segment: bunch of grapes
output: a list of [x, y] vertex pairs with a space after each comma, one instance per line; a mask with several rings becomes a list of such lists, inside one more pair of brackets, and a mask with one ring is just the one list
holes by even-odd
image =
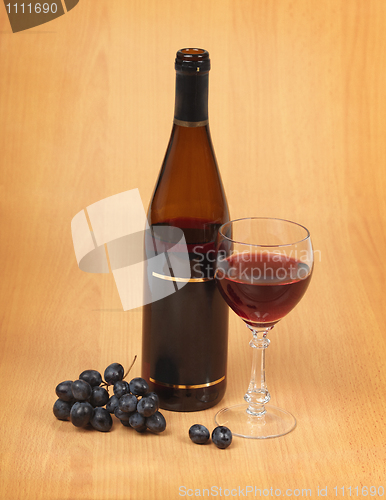
[[[155, 433], [163, 432], [167, 425], [164, 417], [159, 411], [159, 402], [157, 394], [149, 391], [148, 383], [142, 378], [138, 377], [132, 379], [129, 383], [124, 380], [131, 367], [125, 375], [123, 365], [117, 363], [112, 363], [105, 369], [103, 382], [100, 372], [93, 370], [86, 370], [81, 373], [78, 380], [73, 381], [67, 380], [57, 385], [56, 392], [58, 398], [53, 407], [54, 415], [60, 420], [70, 420], [75, 427], [85, 427], [90, 424], [95, 429], [102, 432], [108, 432], [112, 428], [113, 422], [111, 414], [115, 415], [124, 426], [133, 428], [140, 433], [150, 430]], [[114, 395], [110, 397], [105, 387], [113, 386]]]

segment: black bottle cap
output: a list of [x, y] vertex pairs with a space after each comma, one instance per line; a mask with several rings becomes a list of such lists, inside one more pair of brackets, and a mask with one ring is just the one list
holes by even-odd
[[195, 72], [210, 71], [210, 63], [209, 54], [207, 50], [196, 48], [185, 48], [178, 51], [176, 55], [175, 64], [175, 69], [179, 71], [190, 72]]

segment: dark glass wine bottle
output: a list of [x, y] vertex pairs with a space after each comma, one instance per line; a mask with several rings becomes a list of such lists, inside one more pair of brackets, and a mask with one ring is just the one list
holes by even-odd
[[[228, 207], [211, 140], [208, 122], [208, 79], [210, 67], [208, 51], [196, 48], [179, 50], [175, 61], [176, 77], [176, 89], [174, 122], [168, 147], [148, 211], [149, 230], [145, 239], [145, 255], [148, 265], [145, 274], [145, 287], [150, 294], [162, 293], [162, 287], [175, 286], [174, 292], [160, 300], [156, 300], [143, 306], [142, 376], [148, 380], [151, 390], [158, 393], [161, 408], [177, 411], [195, 411], [205, 409], [215, 405], [222, 399], [226, 388], [227, 349], [228, 335], [228, 307], [220, 295], [214, 280], [215, 244], [218, 228], [229, 219]], [[169, 249], [167, 262], [177, 259], [181, 250], [175, 228], [182, 230], [185, 237], [188, 258], [188, 276], [176, 276], [175, 269], [155, 268], [153, 258], [162, 250]]]

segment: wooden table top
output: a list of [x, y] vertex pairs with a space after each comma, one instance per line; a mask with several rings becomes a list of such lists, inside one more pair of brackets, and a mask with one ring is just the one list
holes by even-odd
[[[386, 485], [386, 363], [385, 319], [386, 245], [386, 46], [385, 42], [386, 2], [379, 0], [310, 0], [176, 1], [82, 0], [71, 11], [53, 21], [19, 33], [12, 33], [5, 8], [0, 5], [0, 254], [1, 260], [0, 305], [0, 363], [2, 406], [0, 413], [0, 498], [31, 500], [173, 499], [203, 495], [255, 498], [262, 496], [350, 496], [380, 496]], [[84, 273], [77, 267], [69, 225], [74, 215], [92, 203], [123, 191], [137, 188], [147, 208], [171, 130], [174, 100], [174, 59], [176, 50], [190, 45], [206, 48], [211, 55], [210, 118], [212, 136], [233, 219], [251, 215], [281, 217], [298, 221], [310, 228], [317, 257], [311, 285], [301, 303], [272, 332], [267, 357], [267, 380], [273, 403], [295, 413], [298, 427], [285, 437], [261, 441], [236, 438], [227, 450], [192, 444], [187, 431], [194, 422], [214, 428], [214, 415], [220, 407], [241, 402], [250, 375], [249, 335], [241, 320], [231, 312], [227, 393], [219, 406], [199, 413], [165, 413], [168, 428], [161, 436], [137, 434], [116, 422], [111, 433], [90, 432], [56, 420], [52, 412], [57, 382], [76, 378], [86, 367], [102, 370], [113, 361], [128, 366], [135, 354], [141, 357], [141, 308], [123, 312], [112, 275]], [[140, 375], [140, 358], [132, 373]]]

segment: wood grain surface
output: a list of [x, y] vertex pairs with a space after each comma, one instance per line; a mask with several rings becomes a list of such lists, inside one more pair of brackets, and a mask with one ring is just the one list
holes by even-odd
[[[222, 495], [241, 496], [246, 486], [271, 489], [268, 496], [318, 496], [318, 489], [327, 488], [327, 498], [342, 497], [341, 487], [352, 487], [352, 495], [363, 499], [362, 487], [386, 487], [386, 364], [385, 318], [386, 246], [386, 3], [382, 0], [194, 0], [112, 0], [83, 0], [70, 12], [46, 24], [13, 34], [4, 7], [0, 4], [0, 265], [0, 369], [1, 391], [0, 430], [0, 498], [7, 500], [126, 500], [177, 499], [190, 492], [195, 499], [204, 488], [221, 487]], [[189, 442], [188, 427], [197, 422], [212, 428], [216, 408], [197, 413], [165, 413], [168, 426], [163, 436], [138, 435], [117, 423], [108, 434], [77, 429], [52, 415], [56, 383], [77, 377], [86, 367], [102, 370], [115, 360], [127, 367], [135, 354], [141, 355], [141, 309], [123, 312], [112, 275], [84, 273], [77, 267], [69, 225], [75, 214], [95, 201], [137, 187], [147, 208], [170, 134], [174, 101], [174, 59], [176, 50], [189, 45], [208, 49], [213, 64], [210, 79], [210, 121], [213, 140], [233, 219], [245, 216], [273, 216], [296, 220], [310, 228], [317, 257], [313, 279], [304, 300], [273, 330], [267, 356], [267, 380], [273, 403], [292, 411], [299, 421], [296, 430], [283, 438], [259, 441], [236, 438], [226, 451]], [[242, 322], [231, 312], [227, 393], [220, 406], [241, 402], [248, 382], [250, 366], [249, 335]], [[254, 490], [247, 498], [261, 498]], [[132, 370], [139, 376], [140, 362]]]

